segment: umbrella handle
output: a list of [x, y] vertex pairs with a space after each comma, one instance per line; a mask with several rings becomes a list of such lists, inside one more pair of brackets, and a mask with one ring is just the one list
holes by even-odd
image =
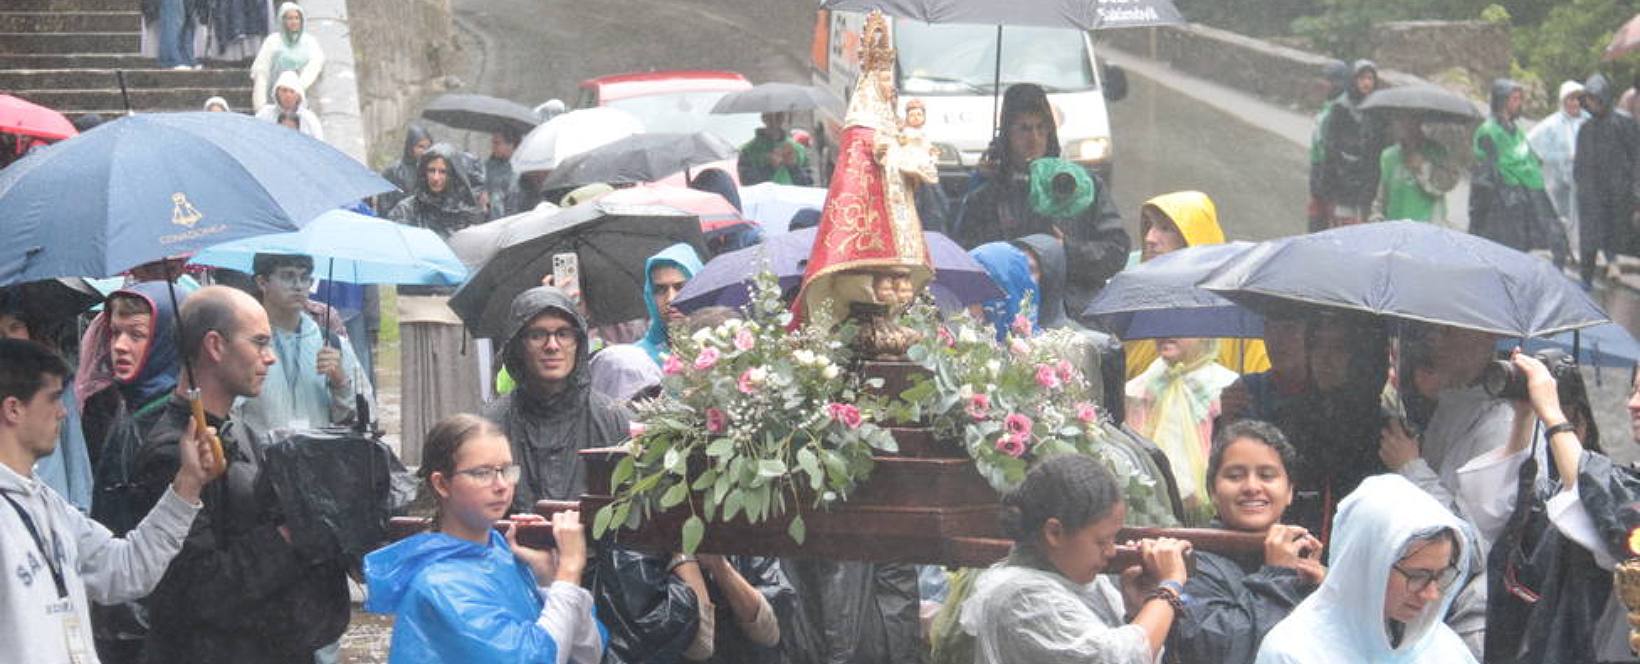
[[188, 391], [188, 398], [191, 410], [191, 414], [198, 432], [207, 437], [210, 443], [213, 460], [213, 467], [226, 469], [227, 459], [219, 436], [206, 433], [208, 425], [199, 388], [194, 388]]

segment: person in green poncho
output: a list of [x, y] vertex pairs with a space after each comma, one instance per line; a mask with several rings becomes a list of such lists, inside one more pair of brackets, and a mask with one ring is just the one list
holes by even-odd
[[1549, 249], [1557, 266], [1564, 265], [1567, 253], [1565, 235], [1545, 189], [1541, 163], [1531, 149], [1525, 132], [1517, 124], [1523, 103], [1523, 93], [1520, 84], [1508, 79], [1497, 79], [1491, 86], [1491, 115], [1475, 132], [1473, 142], [1475, 160], [1470, 197], [1470, 232], [1522, 251]]
[[1446, 222], [1446, 194], [1457, 184], [1458, 172], [1451, 162], [1444, 147], [1424, 135], [1421, 115], [1414, 112], [1399, 112], [1395, 117], [1393, 127], [1396, 143], [1385, 149], [1380, 156], [1380, 181], [1378, 193], [1373, 204], [1371, 220], [1411, 220], [1440, 223]]
[[764, 126], [758, 129], [753, 139], [740, 148], [737, 170], [742, 186], [749, 186], [770, 181], [780, 184], [808, 186], [812, 184], [812, 178], [808, 170], [808, 157], [806, 148], [790, 137], [787, 131], [788, 113], [763, 113], [762, 118]]
[[1309, 157], [1309, 183], [1310, 199], [1307, 211], [1309, 233], [1324, 230], [1329, 226], [1332, 206], [1322, 194], [1322, 166], [1325, 150], [1322, 129], [1339, 95], [1343, 94], [1350, 82], [1351, 66], [1340, 60], [1333, 60], [1325, 66], [1323, 75], [1326, 87], [1322, 108], [1315, 116], [1310, 140]]

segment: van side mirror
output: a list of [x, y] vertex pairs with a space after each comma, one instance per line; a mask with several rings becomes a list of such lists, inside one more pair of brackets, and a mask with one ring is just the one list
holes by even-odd
[[1108, 101], [1115, 102], [1124, 99], [1128, 93], [1128, 81], [1125, 70], [1117, 65], [1101, 64], [1104, 96]]

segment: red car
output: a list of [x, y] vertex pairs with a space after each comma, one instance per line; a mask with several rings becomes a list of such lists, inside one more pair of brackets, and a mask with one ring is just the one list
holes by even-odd
[[[630, 113], [639, 118], [649, 133], [690, 133], [708, 130], [736, 146], [747, 143], [761, 125], [760, 115], [751, 113], [715, 115], [709, 111], [727, 93], [752, 88], [752, 83], [736, 72], [704, 70], [675, 70], [611, 75], [588, 79], [580, 83], [576, 108], [610, 106]], [[731, 160], [702, 166], [724, 168], [738, 183], [735, 161]], [[682, 184], [681, 174], [661, 181], [670, 184]]]

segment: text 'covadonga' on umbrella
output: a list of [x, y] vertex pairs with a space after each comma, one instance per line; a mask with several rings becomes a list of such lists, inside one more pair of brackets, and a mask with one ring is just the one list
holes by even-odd
[[147, 113], [118, 119], [17, 162], [0, 172], [0, 218], [6, 219], [7, 241], [0, 245], [0, 285], [58, 277], [108, 277], [151, 261], [190, 254], [210, 246], [245, 237], [292, 231], [328, 211], [395, 187], [341, 151], [297, 132], [236, 113]]

